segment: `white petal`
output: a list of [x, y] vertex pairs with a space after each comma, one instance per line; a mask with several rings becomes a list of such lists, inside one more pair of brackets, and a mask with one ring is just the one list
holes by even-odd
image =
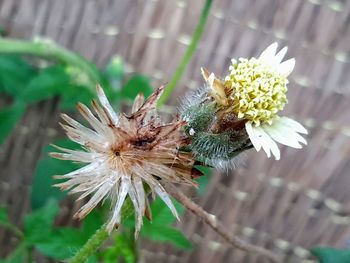
[[119, 180], [122, 174], [118, 173], [120, 172], [112, 171], [112, 175], [114, 172], [115, 176], [115, 180], [114, 188], [109, 192], [109, 196], [111, 201], [110, 205], [110, 209], [113, 210], [115, 205], [117, 202], [119, 194], [119, 186], [121, 182], [120, 180]]
[[94, 173], [95, 171], [98, 172], [98, 169], [97, 169], [100, 165], [101, 164], [97, 162], [93, 162], [89, 164], [69, 173], [64, 175], [64, 176], [69, 177], [73, 177], [79, 175], [79, 176], [83, 176], [85, 174], [90, 174], [92, 172]]
[[133, 183], [136, 195], [136, 198], [138, 202], [139, 209], [137, 219], [137, 223], [135, 231], [135, 237], [137, 237], [139, 232], [142, 225], [142, 222], [143, 216], [145, 212], [145, 206], [146, 208], [145, 200], [146, 198], [143, 186], [143, 183], [140, 177], [136, 176], [134, 176], [133, 181]]
[[81, 103], [78, 103], [77, 106], [78, 110], [80, 113], [89, 123], [95, 130], [98, 133], [106, 135], [110, 132], [103, 123], [96, 118], [87, 106]]
[[96, 132], [91, 129], [84, 126], [78, 122], [67, 115], [65, 114], [61, 114], [62, 119], [64, 119], [69, 125], [77, 130], [78, 130], [91, 137], [97, 137], [98, 135]]
[[112, 186], [107, 182], [100, 186], [96, 192], [91, 198], [85, 205], [81, 207], [76, 215], [80, 218], [84, 217], [87, 214], [106, 196]]
[[174, 206], [168, 194], [163, 187], [159, 184], [154, 186], [155, 191], [163, 201], [169, 208], [172, 212], [175, 217], [179, 220], [179, 217], [175, 207]]
[[280, 117], [278, 121], [289, 127], [293, 129], [297, 132], [300, 133], [304, 134], [308, 134], [308, 132], [305, 127], [298, 122], [290, 118], [286, 117]]
[[84, 163], [92, 162], [98, 158], [101, 157], [103, 157], [103, 155], [98, 153], [92, 152], [82, 151], [76, 150], [72, 150], [61, 147], [55, 145], [51, 145], [57, 149], [62, 151], [66, 153], [59, 153], [53, 152], [49, 154], [52, 156], [53, 156], [58, 159], [69, 160], [80, 162], [86, 162]]
[[261, 144], [259, 140], [260, 139], [256, 137], [254, 132], [253, 130], [252, 123], [248, 121], [247, 123], [246, 121], [245, 127], [251, 141], [253, 145], [256, 150], [257, 151], [259, 152], [261, 148]]
[[[298, 143], [301, 143], [307, 145], [307, 143], [306, 139], [301, 136], [301, 135], [294, 131], [291, 131], [288, 127], [289, 130], [290, 131], [285, 133], [290, 135], [289, 136], [289, 137], [293, 137], [296, 141], [297, 140]], [[286, 128], [285, 126], [284, 128]]]
[[280, 74], [285, 75], [283, 76], [287, 76], [293, 71], [295, 64], [295, 59], [293, 58], [288, 60], [287, 60], [281, 63], [278, 68]]
[[275, 42], [269, 46], [263, 51], [259, 57], [259, 60], [261, 60], [265, 62], [271, 62], [274, 58], [277, 50], [278, 44], [279, 43]]
[[[265, 148], [268, 149], [272, 151], [271, 152], [275, 158], [275, 160], [280, 160], [280, 151], [275, 141], [264, 131], [263, 135], [264, 137], [264, 141], [266, 144], [266, 145], [264, 149], [264, 146], [263, 144], [264, 151], [265, 150], [266, 153], [266, 151]], [[263, 127], [259, 127], [259, 129], [263, 130]], [[268, 158], [270, 157], [268, 153]]]
[[130, 178], [128, 175], [124, 175], [121, 182], [118, 199], [114, 209], [113, 215], [110, 221], [107, 226], [107, 229], [110, 233], [118, 222], [119, 225], [120, 221], [120, 212], [125, 199], [128, 192], [128, 190], [130, 186]]
[[271, 151], [273, 155], [274, 155], [276, 160], [279, 160], [280, 158], [280, 152], [277, 145], [269, 136], [263, 129], [262, 127], [253, 127], [253, 129], [255, 133], [258, 137], [262, 145], [262, 147], [266, 153], [269, 159], [271, 155], [270, 152]]
[[283, 48], [277, 53], [275, 57], [275, 61], [277, 65], [282, 61], [286, 53], [287, 53], [288, 47], [285, 47]]
[[264, 129], [271, 137], [271, 138], [280, 143], [294, 148], [302, 148], [302, 147], [299, 143], [299, 136], [301, 137], [300, 135], [288, 127], [277, 121], [273, 121], [275, 122], [271, 125], [264, 125]]
[[115, 125], [116, 124], [118, 123], [118, 119], [117, 115], [110, 104], [101, 86], [97, 85], [96, 88], [97, 93], [99, 100], [102, 105], [108, 112], [111, 118], [113, 119]]
[[134, 187], [132, 183], [129, 188], [128, 194], [134, 206], [136, 223], [135, 232], [135, 237], [136, 239], [138, 235], [142, 224], [143, 211], [141, 211], [137, 193], [135, 188]]
[[270, 151], [274, 155], [276, 160], [280, 160], [280, 151], [277, 145], [261, 127], [254, 127], [250, 122], [246, 122], [246, 129], [250, 139], [257, 151], [259, 151], [262, 147], [266, 153], [268, 157], [269, 159], [271, 155]]

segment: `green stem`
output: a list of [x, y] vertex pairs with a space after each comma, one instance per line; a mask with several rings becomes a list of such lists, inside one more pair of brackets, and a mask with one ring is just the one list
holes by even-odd
[[93, 82], [97, 83], [101, 80], [97, 70], [95, 66], [90, 63], [85, 59], [79, 55], [69, 51], [57, 45], [53, 42], [47, 39], [38, 38], [33, 41], [27, 41], [12, 39], [8, 39], [0, 38], [0, 54], [10, 54], [31, 55], [45, 58], [54, 60], [62, 63], [75, 66], [79, 68], [86, 73]]
[[204, 30], [204, 29], [212, 3], [212, 0], [206, 0], [206, 1], [201, 13], [200, 19], [194, 32], [192, 36], [191, 42], [186, 51], [183, 57], [172, 78], [164, 91], [162, 96], [158, 102], [158, 107], [159, 107], [166, 103], [176, 86], [178, 82], [181, 78], [185, 70], [187, 65], [192, 57]]
[[[95, 233], [84, 245], [68, 262], [71, 263], [82, 263], [86, 262], [89, 257], [94, 254], [97, 250], [109, 236], [109, 234], [106, 229], [106, 224], [104, 224]], [[124, 205], [123, 204], [121, 215], [122, 213], [122, 220], [127, 218], [128, 217], [134, 213], [133, 205], [130, 199], [128, 199], [130, 198], [126, 199]]]
[[69, 263], [82, 263], [86, 262], [91, 255], [96, 252], [96, 251], [102, 244], [107, 238], [109, 235], [106, 229], [106, 224], [103, 224], [101, 228], [96, 231], [95, 233], [85, 244], [78, 252], [74, 257], [69, 260]]

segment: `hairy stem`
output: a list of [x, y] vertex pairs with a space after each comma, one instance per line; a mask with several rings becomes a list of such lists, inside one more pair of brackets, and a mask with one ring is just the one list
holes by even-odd
[[107, 238], [109, 235], [106, 229], [106, 224], [103, 224], [101, 228], [96, 231], [95, 233], [85, 244], [78, 252], [74, 257], [69, 260], [70, 263], [82, 263], [86, 262], [89, 257], [98, 249]]
[[[94, 235], [90, 237], [90, 238], [78, 252], [67, 262], [71, 263], [82, 263], [86, 262], [89, 257], [94, 254], [105, 241], [109, 236], [109, 234], [106, 228], [107, 224], [103, 224], [101, 228], [96, 231]], [[123, 204], [121, 215], [122, 213], [122, 220], [128, 217], [134, 213], [133, 205], [130, 199], [128, 199], [130, 198], [126, 199], [124, 205]]]
[[163, 184], [167, 191], [169, 193], [179, 202], [183, 204], [187, 209], [200, 218], [207, 224], [227, 242], [231, 244], [232, 246], [240, 249], [245, 251], [249, 253], [254, 253], [262, 255], [268, 258], [273, 262], [277, 263], [282, 262], [279, 256], [261, 247], [250, 244], [242, 240], [235, 236], [230, 235], [229, 232], [222, 223], [217, 219], [215, 215], [210, 214], [201, 207], [195, 203], [175, 187], [169, 184], [163, 183]]
[[210, 9], [212, 4], [212, 0], [206, 0], [205, 4], [202, 10], [199, 21], [195, 30], [192, 36], [191, 42], [186, 51], [172, 78], [164, 91], [163, 95], [161, 97], [158, 102], [158, 107], [159, 107], [166, 103], [172, 93], [185, 70], [187, 65], [192, 57], [204, 30], [205, 25], [207, 20]]
[[88, 75], [91, 80], [94, 84], [93, 86], [101, 81], [99, 74], [95, 66], [79, 55], [69, 51], [57, 45], [53, 41], [46, 39], [38, 38], [33, 41], [27, 41], [12, 39], [5, 39], [1, 38], [0, 41], [0, 54], [10, 54], [31, 55], [53, 60], [62, 63], [74, 66], [80, 69]]

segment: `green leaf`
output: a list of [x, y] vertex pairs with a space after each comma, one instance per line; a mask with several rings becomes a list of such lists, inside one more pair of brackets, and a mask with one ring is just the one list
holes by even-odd
[[13, 130], [17, 123], [21, 118], [25, 110], [25, 104], [21, 103], [18, 102], [7, 108], [0, 110], [0, 145], [4, 142], [7, 137], [11, 132]]
[[172, 227], [165, 226], [159, 225], [153, 225], [149, 222], [145, 221], [144, 225], [141, 230], [140, 233], [141, 235], [146, 236], [151, 239], [155, 241], [170, 242], [180, 248], [187, 249], [191, 249], [192, 245], [188, 239], [184, 236], [182, 232]]
[[[158, 198], [151, 203], [151, 209], [153, 218], [152, 223], [155, 225], [168, 225], [174, 223], [176, 220], [175, 216], [172, 213], [166, 204], [159, 198]], [[182, 214], [184, 210], [183, 206], [173, 199], [172, 201], [175, 207], [179, 214]]]
[[33, 78], [29, 83], [26, 89], [22, 92], [21, 96], [21, 100], [27, 103], [34, 103], [43, 100], [51, 98], [57, 95], [64, 94], [69, 87], [70, 81], [69, 77], [62, 66], [56, 65], [43, 69], [40, 74]]
[[[51, 146], [46, 146], [44, 150], [44, 156], [38, 161], [37, 166], [35, 170], [32, 184], [31, 201], [32, 209], [37, 209], [45, 205], [49, 199], [53, 199], [60, 200], [67, 194], [52, 186], [60, 181], [53, 179], [53, 175], [60, 175], [65, 174], [79, 168], [78, 164], [71, 162], [64, 161], [53, 158], [47, 155], [51, 151], [57, 151]], [[73, 149], [78, 147], [76, 144], [67, 139], [63, 139], [54, 143], [62, 147]]]
[[82, 239], [81, 234], [79, 230], [74, 228], [61, 228], [52, 232], [49, 238], [48, 238], [43, 242], [37, 243], [35, 246], [41, 253], [49, 257], [59, 260], [63, 260], [72, 257], [80, 248], [84, 243], [85, 239]]
[[121, 92], [121, 97], [126, 98], [133, 100], [139, 93], [141, 93], [146, 97], [148, 97], [153, 91], [153, 89], [150, 83], [150, 81], [149, 77], [142, 75], [136, 75], [132, 77], [131, 77], [127, 83], [124, 86]]
[[9, 95], [15, 98], [19, 97], [20, 94], [24, 91], [28, 84], [31, 78], [37, 74], [36, 69], [31, 65], [18, 56], [16, 55], [0, 55], [0, 92], [4, 92]]
[[33, 244], [42, 243], [50, 239], [52, 232], [52, 228], [55, 217], [58, 213], [59, 208], [56, 200], [49, 200], [45, 206], [41, 208], [36, 210], [31, 214], [25, 216], [24, 221], [24, 229], [25, 241], [29, 244]]
[[338, 249], [330, 247], [315, 247], [310, 250], [313, 255], [318, 259], [320, 263], [350, 263], [350, 249]]
[[86, 242], [101, 226], [104, 222], [105, 214], [106, 211], [110, 211], [103, 208], [106, 208], [102, 206], [94, 209], [85, 217], [82, 224], [81, 233], [82, 238], [84, 238]]
[[43, 254], [52, 258], [59, 260], [63, 260], [72, 257], [88, 240], [103, 223], [103, 212], [99, 209], [94, 209], [84, 220], [81, 228], [57, 228], [52, 231], [50, 237], [42, 242], [36, 243], [36, 248]]

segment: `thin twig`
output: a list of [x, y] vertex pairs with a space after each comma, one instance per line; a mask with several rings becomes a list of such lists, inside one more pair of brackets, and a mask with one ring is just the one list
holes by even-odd
[[225, 240], [233, 246], [249, 253], [253, 253], [262, 255], [268, 258], [273, 262], [277, 263], [282, 262], [282, 259], [277, 255], [272, 252], [261, 247], [250, 244], [242, 240], [235, 236], [230, 235], [224, 225], [217, 219], [215, 215], [210, 214], [201, 207], [195, 203], [184, 194], [178, 189], [171, 185], [163, 182], [163, 184], [167, 191], [169, 193], [179, 202], [181, 203], [189, 210], [204, 221], [207, 224]]
[[207, 21], [209, 12], [212, 5], [213, 0], [206, 0], [201, 13], [198, 23], [194, 32], [192, 35], [191, 41], [184, 54], [172, 78], [164, 91], [164, 92], [158, 101], [158, 109], [165, 104], [176, 87], [177, 83], [181, 78], [196, 49], [200, 39], [204, 30], [205, 25]]

